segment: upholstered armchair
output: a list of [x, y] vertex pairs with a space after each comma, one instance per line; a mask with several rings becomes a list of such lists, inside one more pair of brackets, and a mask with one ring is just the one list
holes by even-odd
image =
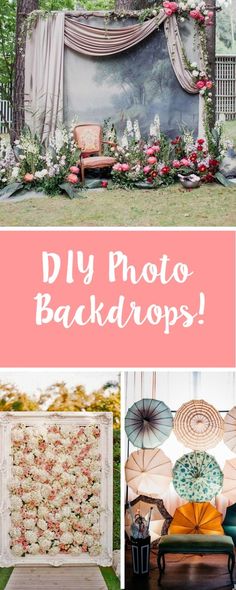
[[115, 147], [114, 142], [103, 141], [102, 134], [102, 126], [95, 124], [82, 124], [76, 126], [74, 130], [74, 138], [76, 143], [81, 151], [81, 155], [79, 163], [81, 170], [81, 179], [83, 184], [84, 182], [86, 169], [107, 168], [111, 167], [115, 164], [116, 160], [114, 157], [103, 155], [102, 147], [104, 143]]

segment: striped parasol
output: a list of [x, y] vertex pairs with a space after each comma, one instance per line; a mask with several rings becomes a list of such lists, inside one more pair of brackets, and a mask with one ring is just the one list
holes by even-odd
[[127, 485], [133, 489], [136, 494], [146, 494], [147, 496], [160, 497], [166, 492], [170, 483], [172, 476], [172, 465], [170, 460], [161, 449], [149, 449], [136, 451], [131, 454], [126, 462], [125, 469], [126, 479]]
[[172, 522], [170, 525], [168, 533], [173, 535], [178, 534], [192, 534], [223, 535], [224, 533], [222, 526], [222, 514], [216, 510], [217, 509], [208, 502], [200, 502], [196, 503], [188, 503], [176, 509]]
[[236, 458], [232, 458], [234, 459], [229, 459], [225, 461], [225, 464], [223, 472], [224, 472], [224, 482], [223, 486], [222, 493], [230, 502], [232, 504], [236, 502]]
[[139, 448], [154, 448], [161, 445], [169, 436], [171, 432], [173, 424], [173, 421], [171, 412], [164, 402], [153, 399], [146, 398], [140, 400], [132, 405], [127, 412], [125, 420], [125, 428], [129, 441], [135, 446]]
[[234, 406], [227, 414], [225, 417], [224, 424], [224, 436], [223, 438], [224, 442], [232, 452], [236, 453], [236, 406]]
[[174, 431], [178, 440], [184, 444], [187, 447], [194, 450], [203, 450], [214, 447], [219, 443], [223, 436], [224, 430], [224, 422], [218, 411], [211, 405], [203, 400], [193, 400], [184, 404], [183, 404], [176, 414], [174, 422]]
[[196, 451], [184, 455], [179, 459], [177, 460], [173, 469], [173, 483], [176, 491], [180, 497], [190, 501], [199, 502], [204, 502], [209, 501], [218, 494], [223, 484], [223, 474], [217, 462], [214, 457], [204, 452]]

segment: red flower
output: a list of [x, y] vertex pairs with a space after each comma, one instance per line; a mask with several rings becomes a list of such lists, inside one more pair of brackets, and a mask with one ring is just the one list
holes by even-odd
[[103, 188], [107, 188], [108, 184], [108, 181], [104, 180], [102, 182], [101, 180], [101, 185]]
[[209, 162], [209, 166], [214, 167], [218, 167], [219, 165], [219, 161], [215, 159], [210, 159]]
[[170, 170], [170, 167], [168, 166], [163, 166], [160, 171], [160, 173], [164, 175], [165, 174], [169, 174]]
[[148, 177], [147, 180], [147, 182], [152, 183], [153, 181], [152, 177]]
[[197, 154], [198, 153], [194, 152], [189, 156], [189, 158], [191, 161], [192, 162], [196, 162], [197, 158]]
[[171, 141], [172, 146], [173, 145], [176, 145], [180, 143], [181, 139], [180, 135], [179, 137], [178, 135], [176, 138]]
[[200, 139], [197, 140], [197, 141], [199, 145], [203, 145], [205, 142], [205, 140], [200, 138]]
[[201, 146], [200, 143], [197, 147], [197, 151], [198, 151], [202, 152], [203, 150], [202, 144]]
[[203, 173], [207, 170], [207, 166], [205, 164], [202, 164], [198, 165], [198, 168], [199, 172]]

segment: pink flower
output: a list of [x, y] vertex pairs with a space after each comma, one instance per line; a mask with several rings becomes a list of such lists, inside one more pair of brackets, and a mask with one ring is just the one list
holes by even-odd
[[150, 156], [154, 155], [154, 149], [153, 147], [149, 147], [146, 151], [146, 155]]
[[165, 12], [167, 16], [172, 16], [172, 10], [169, 8], [165, 8]]
[[[75, 174], [69, 174], [67, 177], [67, 181], [70, 183], [74, 184], [78, 183], [78, 176]], [[55, 441], [55, 445], [57, 442], [59, 445], [59, 441]]]
[[206, 83], [202, 80], [200, 80], [196, 83], [196, 87], [199, 89], [202, 89], [206, 87]]
[[177, 169], [181, 167], [181, 165], [180, 161], [176, 160], [175, 159], [172, 163], [173, 167]]
[[113, 170], [116, 171], [121, 172], [122, 170], [122, 164], [118, 163], [116, 163], [115, 165], [114, 163]]
[[157, 162], [157, 158], [153, 156], [148, 158], [148, 163], [151, 165], [155, 164]]
[[150, 166], [145, 166], [143, 169], [144, 174], [148, 174], [150, 172], [151, 168]]
[[163, 4], [164, 9], [167, 16], [171, 16], [174, 13], [178, 11], [178, 4], [176, 2], [164, 1]]
[[201, 22], [204, 22], [205, 21], [205, 17], [203, 16], [199, 10], [191, 10], [190, 13], [189, 13], [192, 18]]
[[190, 166], [190, 163], [188, 159], [186, 158], [182, 158], [180, 162], [181, 166], [186, 166], [186, 167]]
[[159, 153], [160, 151], [160, 146], [154, 145], [152, 148], [155, 153]]
[[108, 184], [108, 181], [104, 180], [102, 182], [101, 180], [101, 185], [103, 188], [107, 188]]
[[130, 167], [129, 164], [125, 163], [123, 163], [122, 166], [122, 171], [125, 172], [129, 171]]
[[77, 175], [78, 173], [79, 175], [80, 169], [76, 166], [71, 166], [70, 168], [70, 172]]
[[206, 87], [209, 89], [211, 89], [213, 85], [213, 82], [210, 80], [209, 79], [206, 83]]
[[26, 173], [23, 180], [26, 182], [32, 182], [34, 179], [34, 175], [30, 173]]

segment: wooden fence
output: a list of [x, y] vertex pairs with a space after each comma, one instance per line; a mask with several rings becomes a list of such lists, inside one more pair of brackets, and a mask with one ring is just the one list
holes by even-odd
[[12, 111], [11, 106], [8, 100], [6, 100], [4, 96], [9, 95], [9, 88], [0, 84], [0, 134], [4, 134], [8, 133], [8, 130], [11, 125], [12, 119]]
[[216, 57], [216, 114], [218, 119], [221, 114], [225, 115], [226, 120], [231, 120], [236, 119], [236, 56], [226, 56], [222, 55]]
[[[227, 120], [231, 120], [236, 119], [236, 56], [221, 55], [216, 57], [216, 111], [217, 119], [223, 114]], [[11, 107], [8, 101], [1, 98], [1, 85], [0, 88], [0, 134], [7, 133], [8, 129], [7, 124], [11, 126], [12, 116]]]

